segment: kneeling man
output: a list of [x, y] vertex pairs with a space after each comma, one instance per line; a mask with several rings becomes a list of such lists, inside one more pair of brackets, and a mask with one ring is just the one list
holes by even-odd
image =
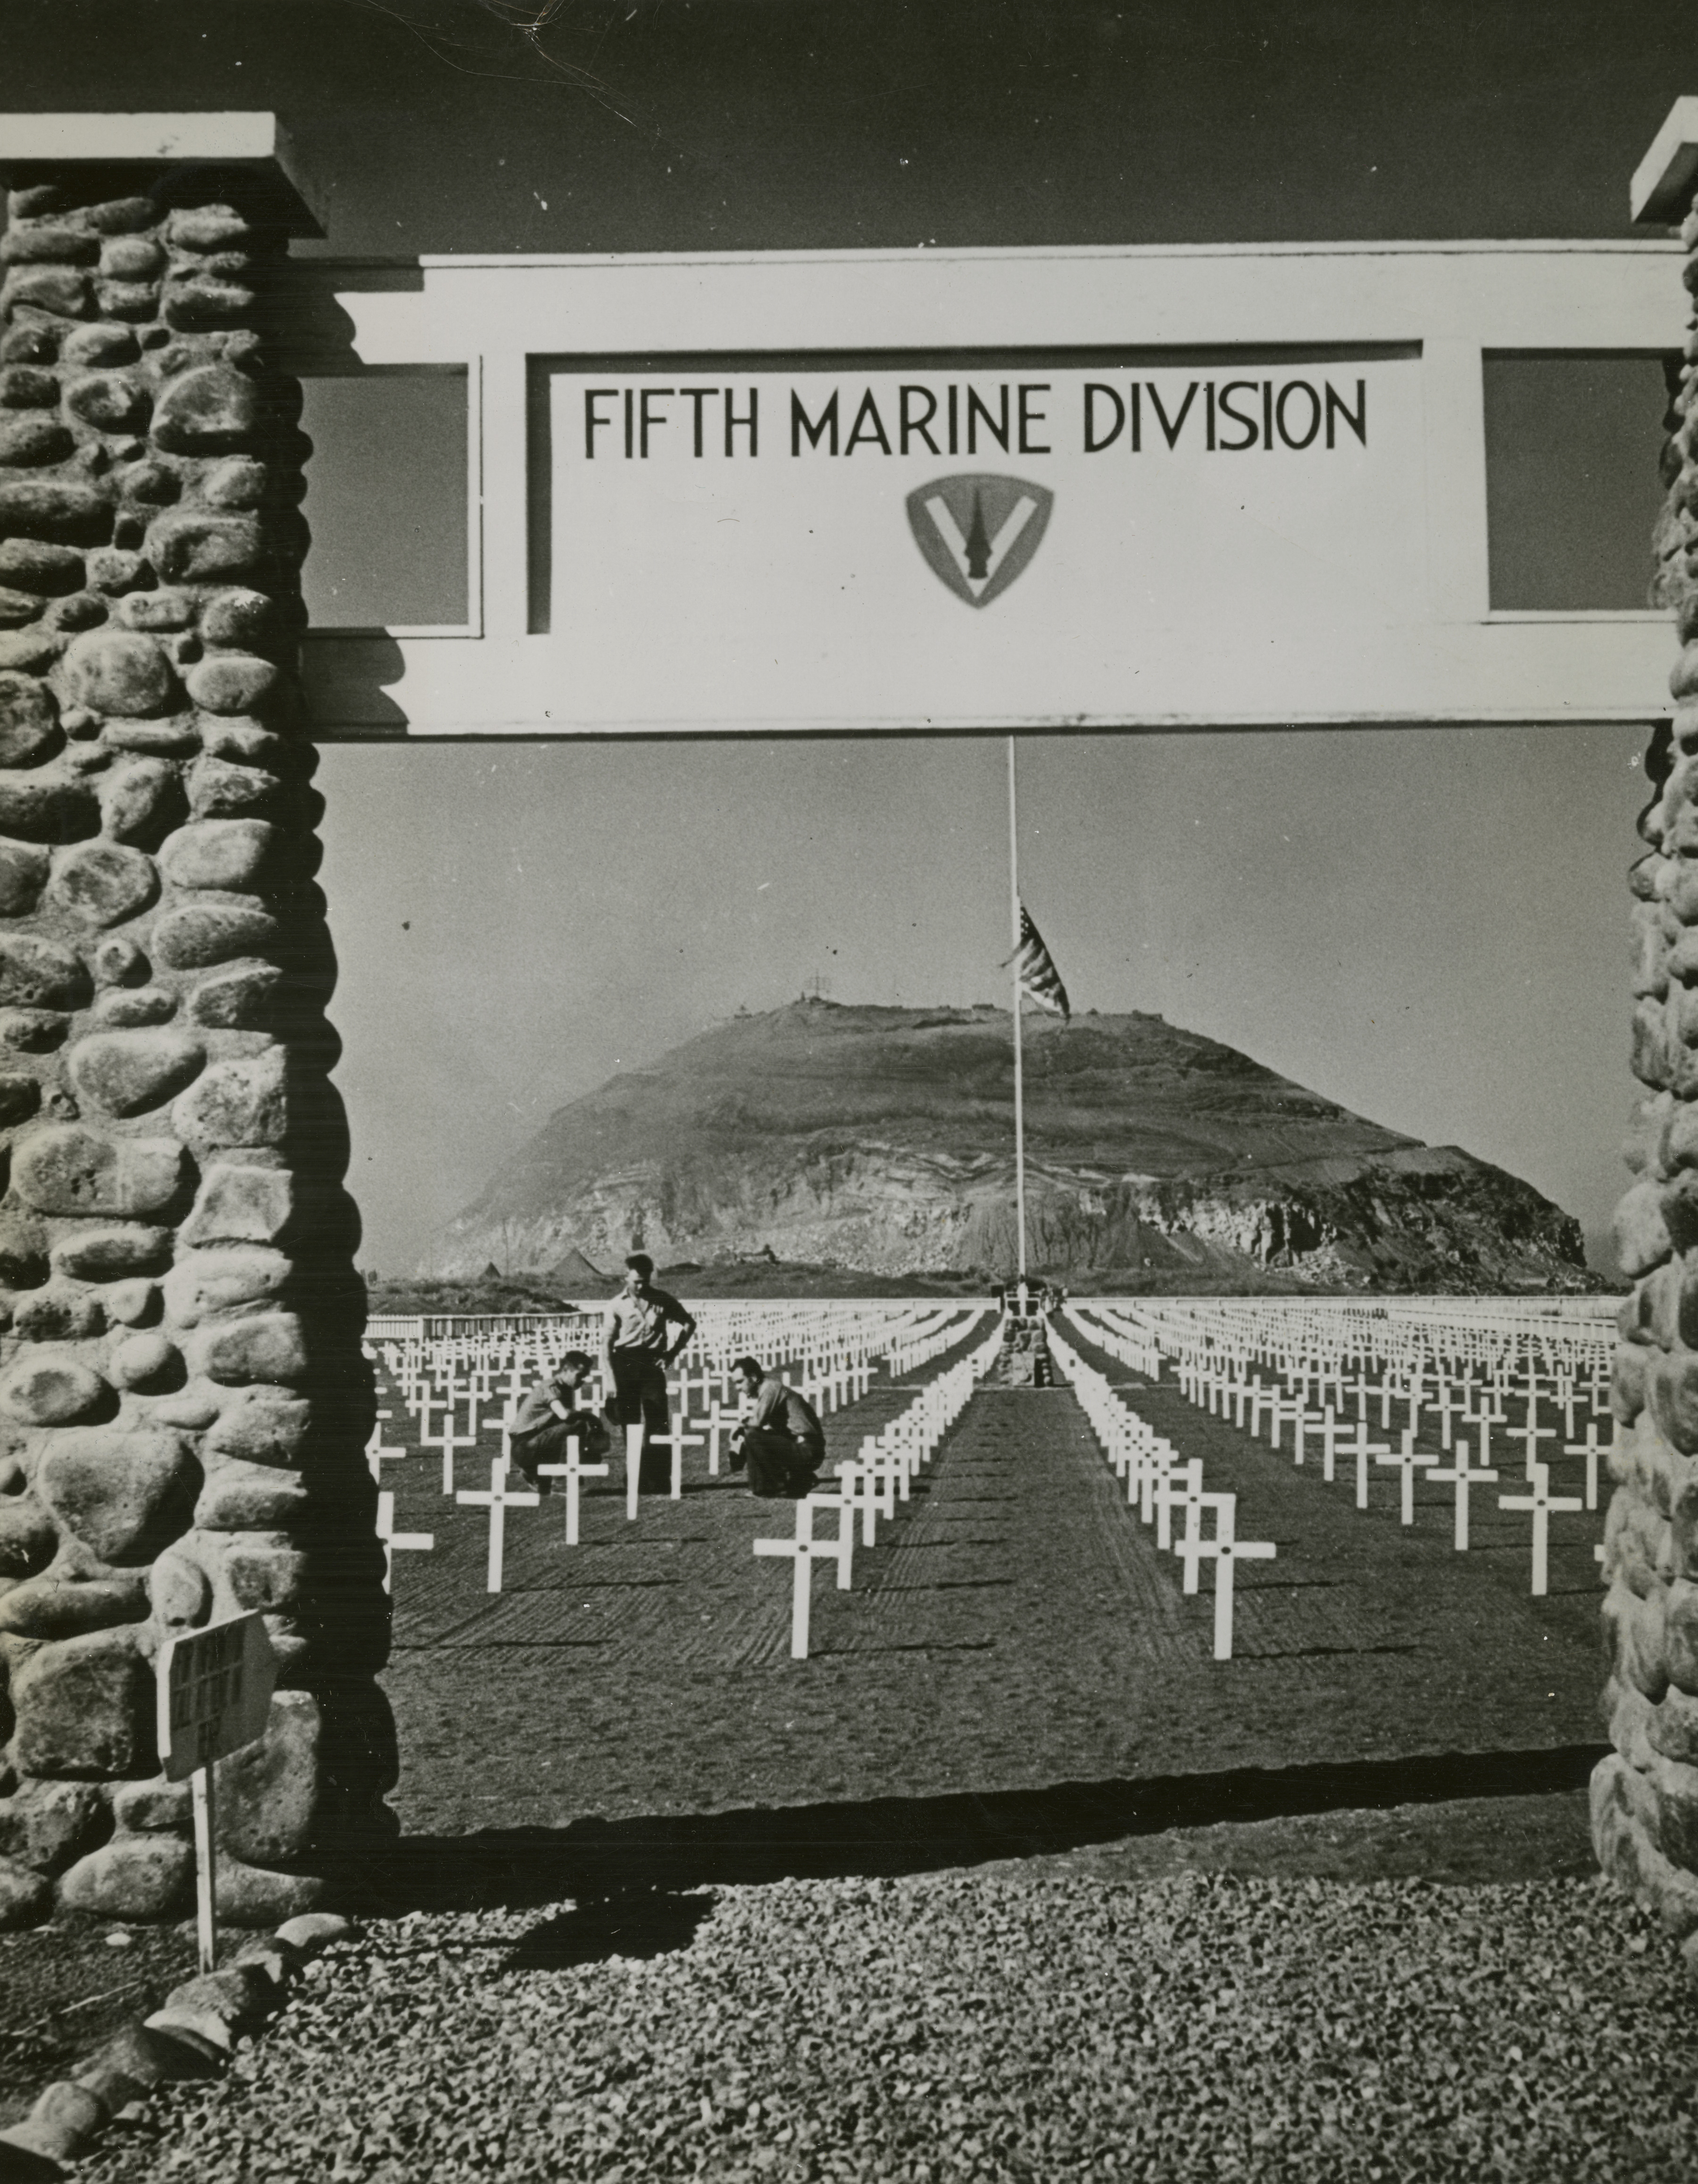
[[751, 1356], [735, 1359], [732, 1369], [741, 1377], [746, 1397], [754, 1404], [753, 1412], [734, 1434], [731, 1468], [747, 1468], [751, 1492], [760, 1498], [802, 1499], [816, 1487], [826, 1453], [823, 1430], [817, 1415], [804, 1398]]
[[509, 1435], [512, 1461], [532, 1488], [546, 1495], [554, 1482], [538, 1477], [538, 1466], [565, 1462], [567, 1440], [578, 1439], [580, 1463], [601, 1462], [610, 1445], [610, 1435], [603, 1421], [594, 1412], [576, 1407], [576, 1396], [592, 1368], [592, 1359], [583, 1351], [567, 1351], [554, 1373], [542, 1380], [520, 1400]]

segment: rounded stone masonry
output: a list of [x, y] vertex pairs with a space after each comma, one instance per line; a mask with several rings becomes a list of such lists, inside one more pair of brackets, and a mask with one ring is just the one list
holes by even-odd
[[[1668, 493], [1656, 531], [1653, 602], [1673, 610], [1681, 647], [1671, 679], [1673, 716], [1654, 733], [1646, 763], [1653, 797], [1639, 820], [1646, 852], [1632, 868], [1633, 1071], [1640, 1084], [1623, 1153], [1635, 1178], [1617, 1209], [1616, 1234], [1620, 1262], [1634, 1289], [1620, 1315], [1612, 1390], [1618, 1430], [1605, 1547], [1603, 1615], [1612, 1669], [1604, 1703], [1613, 1749], [1593, 1775], [1593, 1838], [1601, 1864], [1687, 1943], [1698, 1970], [1698, 321], [1672, 388], [1662, 474]], [[1698, 212], [1690, 212], [1683, 226], [1688, 292], [1698, 297]]]
[[272, 176], [185, 164], [6, 169], [10, 209], [0, 253], [0, 1925], [42, 1918], [57, 1904], [128, 1920], [179, 1917], [192, 1906], [187, 1794], [161, 1779], [154, 1740], [154, 1659], [168, 1636], [250, 1609], [264, 1614], [281, 1669], [266, 1736], [219, 1767], [224, 1914], [270, 1924], [312, 1909], [392, 1832], [394, 1732], [377, 1685], [389, 1629], [365, 1446], [372, 1418], [342, 1107], [326, 1074], [338, 1050], [324, 1014], [335, 978], [312, 838], [320, 807], [296, 674], [304, 528], [298, 387], [273, 365], [264, 329], [294, 203]]

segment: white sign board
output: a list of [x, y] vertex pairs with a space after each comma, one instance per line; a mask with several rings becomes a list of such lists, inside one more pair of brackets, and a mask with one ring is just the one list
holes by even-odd
[[281, 359], [301, 371], [465, 370], [470, 588], [464, 623], [309, 635], [304, 672], [320, 734], [543, 736], [1645, 719], [1664, 708], [1673, 638], [1658, 611], [1495, 610], [1489, 577], [1485, 376], [1494, 357], [1663, 357], [1681, 348], [1685, 306], [1677, 242], [1244, 246], [579, 259], [424, 259], [407, 269], [299, 265], [301, 348]]
[[[1394, 641], [1425, 583], [1420, 364], [1412, 358], [1202, 370], [1005, 365], [962, 370], [612, 374], [562, 370], [553, 378], [553, 632], [571, 666], [571, 706], [580, 717], [673, 724], [740, 719], [798, 727], [864, 722], [922, 727], [1013, 716], [1111, 719], [1136, 710], [1139, 691], [1189, 677], [1220, 710], [1253, 710], [1276, 662], [1288, 681], [1304, 659]], [[1231, 627], [1197, 658], [1199, 608], [1211, 620], [1229, 602]]]
[[265, 1730], [276, 1674], [276, 1657], [260, 1614], [255, 1613], [199, 1629], [166, 1641], [156, 1663], [159, 1699], [158, 1740], [164, 1773], [170, 1780], [181, 1780], [258, 1738]]

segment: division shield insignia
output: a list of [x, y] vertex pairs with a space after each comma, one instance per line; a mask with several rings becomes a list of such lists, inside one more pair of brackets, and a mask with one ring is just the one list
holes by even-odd
[[1055, 496], [1049, 488], [1010, 476], [969, 472], [941, 478], [913, 490], [905, 500], [910, 525], [923, 557], [943, 582], [958, 597], [974, 607], [984, 607], [1007, 589], [1031, 562], [1046, 530]]

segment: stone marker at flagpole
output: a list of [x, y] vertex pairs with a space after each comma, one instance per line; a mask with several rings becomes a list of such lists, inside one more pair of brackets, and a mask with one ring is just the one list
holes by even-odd
[[268, 1923], [306, 1909], [389, 1827], [381, 1801], [395, 1774], [392, 1723], [376, 1682], [389, 1636], [374, 1485], [362, 1452], [374, 1422], [342, 1106], [327, 1076], [339, 1050], [323, 1015], [336, 971], [315, 872], [314, 761], [296, 679], [303, 553], [300, 393], [270, 345], [288, 237], [319, 232], [270, 114], [0, 116], [0, 176], [10, 187], [0, 298], [0, 1112], [10, 1172], [0, 1217], [0, 1656], [7, 1674], [0, 1728], [0, 1925], [64, 1907], [130, 1919], [181, 1916], [193, 1900], [190, 1796], [159, 1773], [153, 1665], [167, 1641], [252, 1610], [264, 1616], [280, 1684], [263, 1738], [220, 1766], [220, 1876], [226, 1919]]

